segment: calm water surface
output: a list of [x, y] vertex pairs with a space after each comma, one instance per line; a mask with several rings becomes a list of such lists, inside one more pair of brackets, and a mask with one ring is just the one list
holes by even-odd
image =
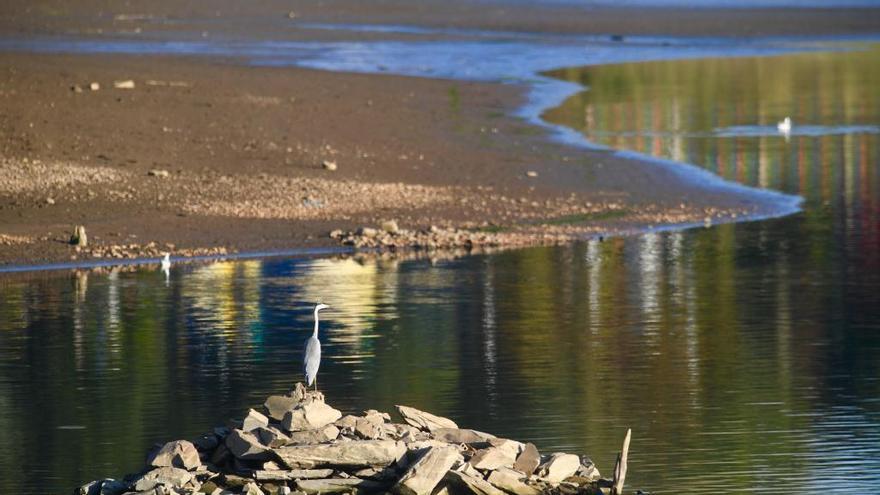
[[[874, 51], [602, 66], [556, 74], [591, 87], [545, 117], [581, 130], [591, 141], [703, 166], [733, 180], [804, 195], [805, 213], [778, 220], [447, 260], [270, 259], [174, 267], [169, 283], [156, 271], [16, 275], [0, 278], [0, 470], [0, 493], [66, 493], [80, 481], [137, 470], [152, 442], [198, 435], [299, 380], [301, 344], [310, 331], [312, 302], [321, 299], [330, 304], [322, 337], [325, 355], [319, 380], [331, 403], [349, 412], [404, 403], [456, 418], [458, 424], [535, 442], [542, 451], [566, 450], [586, 453], [609, 475], [626, 426], [634, 428], [629, 485], [659, 493], [872, 493], [880, 490], [880, 227], [878, 144], [880, 56]], [[796, 125], [788, 139], [775, 131], [775, 121], [790, 114]]]

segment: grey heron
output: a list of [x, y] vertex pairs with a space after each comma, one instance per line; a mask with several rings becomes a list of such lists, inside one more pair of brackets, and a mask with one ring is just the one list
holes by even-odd
[[314, 381], [315, 387], [317, 391], [317, 382], [316, 378], [320, 364], [321, 356], [321, 349], [320, 342], [318, 338], [319, 318], [319, 311], [323, 309], [329, 308], [329, 306], [318, 302], [314, 310], [314, 328], [312, 336], [305, 343], [303, 366], [307, 386], [311, 386]]

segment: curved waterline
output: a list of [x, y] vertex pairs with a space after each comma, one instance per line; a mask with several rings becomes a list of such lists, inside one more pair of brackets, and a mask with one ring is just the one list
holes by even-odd
[[[836, 44], [831, 40], [795, 38], [766, 38], [760, 39], [628, 37], [616, 40], [593, 36], [512, 36], [508, 33], [466, 32], [462, 39], [401, 41], [340, 41], [322, 42], [247, 40], [180, 41], [113, 38], [91, 39], [64, 37], [46, 37], [0, 40], [0, 50], [47, 53], [118, 54], [142, 54], [220, 57], [238, 59], [255, 66], [296, 66], [322, 70], [397, 75], [524, 85], [529, 88], [527, 102], [511, 114], [550, 131], [550, 138], [569, 145], [586, 149], [609, 149], [587, 140], [585, 136], [572, 128], [550, 122], [542, 118], [543, 113], [584, 89], [581, 85], [551, 77], [548, 72], [564, 67], [593, 66], [638, 62], [716, 57], [770, 56], [801, 51], [849, 49], [848, 45]], [[760, 203], [765, 209], [753, 216], [743, 215], [732, 221], [746, 221], [787, 215], [799, 211], [801, 199], [797, 196], [761, 189], [730, 181], [690, 164], [655, 158], [641, 153], [613, 151], [620, 156], [641, 161], [669, 170], [686, 182], [698, 187], [736, 193]], [[410, 32], [414, 30], [390, 26], [383, 28], [384, 32]]]

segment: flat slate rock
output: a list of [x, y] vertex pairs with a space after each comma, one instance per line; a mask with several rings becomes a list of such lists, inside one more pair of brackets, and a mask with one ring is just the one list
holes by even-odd
[[133, 487], [135, 491], [145, 491], [153, 489], [156, 485], [163, 485], [178, 488], [182, 487], [191, 481], [195, 476], [184, 469], [173, 467], [160, 467], [146, 473], [142, 476], [134, 483]]
[[175, 467], [190, 470], [198, 468], [201, 463], [197, 449], [191, 442], [183, 440], [178, 440], [167, 443], [149, 458], [147, 464], [156, 467]]
[[273, 451], [289, 469], [309, 469], [317, 467], [385, 467], [395, 462], [403, 457], [408, 449], [403, 442], [388, 440], [364, 440], [327, 444], [292, 446], [282, 447]]
[[516, 459], [516, 453], [508, 449], [496, 447], [490, 447], [476, 452], [470, 460], [469, 463], [479, 470], [493, 470], [502, 467], [512, 467]]
[[282, 425], [287, 431], [292, 432], [321, 428], [338, 420], [342, 417], [341, 412], [322, 402], [317, 400], [310, 402], [301, 404], [286, 413], [282, 421]]
[[538, 495], [542, 492], [538, 489], [525, 483], [526, 476], [524, 474], [514, 470], [505, 468], [501, 468], [491, 472], [486, 480], [496, 487], [514, 495]]
[[364, 491], [377, 492], [386, 490], [389, 484], [380, 482], [352, 477], [353, 478], [334, 478], [307, 480], [297, 481], [296, 485], [299, 490], [309, 494], [316, 493], [351, 493], [357, 491]]
[[524, 448], [517, 458], [513, 468], [527, 475], [532, 475], [540, 464], [540, 455], [535, 445], [531, 443], [526, 443]]
[[330, 477], [333, 473], [333, 469], [295, 469], [293, 470], [258, 470], [253, 473], [255, 479], [259, 481], [293, 481], [307, 479], [317, 479]]
[[301, 397], [300, 399], [288, 396], [280, 396], [276, 395], [268, 397], [264, 404], [264, 405], [269, 417], [278, 421], [283, 420], [286, 413], [296, 407], [301, 401]]
[[493, 435], [469, 429], [449, 428], [435, 428], [432, 432], [434, 438], [448, 443], [465, 444], [484, 442], [488, 442], [490, 439], [495, 438]]
[[263, 461], [272, 459], [271, 451], [259, 442], [257, 436], [250, 432], [244, 432], [235, 428], [225, 439], [225, 444], [228, 450], [237, 458], [243, 460]]
[[[506, 495], [505, 492], [497, 488], [485, 480], [476, 476], [453, 470], [449, 470], [444, 477], [445, 481], [454, 487], [465, 490], [468, 493], [472, 493], [478, 495]], [[454, 493], [458, 493], [458, 490], [450, 490]]]
[[337, 439], [341, 430], [332, 424], [329, 424], [323, 427], [315, 429], [291, 432], [285, 445], [293, 445], [316, 444], [325, 443]]
[[253, 409], [249, 409], [247, 414], [242, 423], [242, 431], [248, 432], [261, 427], [267, 427], [269, 424], [269, 418], [265, 415]]
[[428, 447], [418, 460], [411, 464], [391, 491], [400, 495], [430, 495], [438, 484], [457, 461], [462, 459], [461, 454], [453, 447]]
[[575, 474], [580, 467], [580, 459], [577, 455], [562, 453], [553, 453], [546, 462], [539, 466], [538, 475], [542, 478], [554, 483], [558, 483]]
[[408, 406], [396, 405], [398, 411], [406, 422], [413, 426], [426, 431], [433, 431], [442, 428], [451, 428], [458, 429], [458, 425], [450, 419], [434, 415]]

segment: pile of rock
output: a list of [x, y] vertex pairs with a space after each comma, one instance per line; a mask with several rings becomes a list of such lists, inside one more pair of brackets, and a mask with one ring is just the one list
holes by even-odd
[[361, 248], [393, 249], [410, 248], [431, 250], [465, 248], [519, 247], [562, 244], [573, 241], [574, 236], [560, 232], [551, 232], [546, 229], [531, 231], [522, 230], [512, 231], [485, 229], [469, 229], [447, 228], [434, 226], [424, 229], [410, 230], [397, 228], [396, 223], [392, 224], [385, 222], [381, 228], [363, 227], [353, 232], [345, 232], [341, 230], [335, 230], [330, 233], [330, 237], [345, 245]]
[[[215, 256], [225, 256], [235, 251], [222, 246], [206, 248], [178, 248], [173, 244], [168, 243], [161, 245], [152, 241], [146, 244], [128, 243], [93, 245], [86, 247], [78, 246], [74, 247], [75, 252], [84, 257], [97, 259], [106, 258], [124, 259], [155, 258], [163, 256], [166, 252], [171, 253], [176, 257]], [[73, 255], [70, 259], [76, 259], [77, 255]]]
[[387, 413], [369, 410], [360, 415], [346, 415], [326, 404], [321, 393], [308, 391], [298, 383], [289, 395], [269, 397], [260, 411], [251, 408], [244, 419], [228, 427], [222, 427], [193, 441], [177, 440], [157, 447], [149, 454], [145, 471], [120, 480], [104, 479], [85, 484], [74, 492], [79, 495], [106, 495], [129, 494], [152, 495], [206, 493], [216, 495], [234, 494], [271, 495], [298, 493], [350, 493], [447, 494], [466, 493], [487, 495], [557, 493], [610, 494], [615, 483], [602, 478], [590, 459], [563, 453], [541, 455], [533, 444], [500, 438], [478, 431], [459, 428], [453, 421], [405, 406], [396, 406], [404, 422], [394, 424]]

